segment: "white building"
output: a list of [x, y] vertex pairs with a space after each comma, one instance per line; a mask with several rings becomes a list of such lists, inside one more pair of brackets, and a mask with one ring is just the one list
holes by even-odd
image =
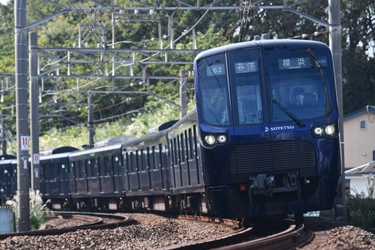
[[375, 106], [368, 105], [362, 109], [347, 115], [343, 118], [344, 136], [344, 152], [346, 175], [347, 185], [350, 181], [350, 193], [353, 194], [363, 192], [367, 198], [368, 192], [368, 187], [373, 185], [374, 181], [375, 165]]

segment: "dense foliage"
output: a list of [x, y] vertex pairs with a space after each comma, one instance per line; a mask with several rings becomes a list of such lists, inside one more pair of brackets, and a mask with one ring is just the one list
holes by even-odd
[[[113, 19], [115, 24], [112, 28], [112, 12], [93, 9], [89, 11], [81, 11], [79, 6], [90, 6], [94, 4], [111, 6], [112, 0], [91, 1], [85, 0], [60, 0], [58, 5], [43, 0], [27, 1], [27, 23], [32, 24], [62, 10], [59, 5], [67, 6], [70, 2], [72, 11], [55, 17], [51, 20], [40, 24], [32, 30], [38, 32], [38, 43], [41, 48], [72, 48], [77, 47], [100, 48], [96, 54], [69, 53], [65, 52], [39, 52], [41, 72], [49, 72], [40, 83], [41, 92], [40, 115], [40, 132], [44, 137], [52, 135], [51, 131], [73, 131], [77, 128], [88, 125], [88, 90], [95, 90], [93, 121], [95, 128], [118, 120], [126, 128], [136, 120], [143, 128], [134, 130], [119, 128], [113, 135], [121, 135], [125, 133], [143, 134], [149, 127], [161, 122], [178, 118], [179, 90], [179, 81], [171, 79], [145, 79], [150, 76], [171, 76], [178, 77], [181, 69], [192, 72], [192, 64], [162, 64], [165, 60], [172, 62], [192, 62], [197, 53], [142, 53], [138, 50], [146, 49], [171, 48], [171, 26], [173, 27], [174, 49], [187, 50], [194, 48], [201, 50], [230, 43], [248, 40], [259, 34], [268, 33], [274, 38], [312, 39], [328, 43], [329, 34], [328, 28], [289, 11], [278, 9], [259, 9], [259, 6], [251, 7], [247, 1], [242, 2], [249, 9], [226, 10], [162, 11], [150, 13], [145, 11], [134, 12], [124, 11]], [[375, 80], [373, 74], [375, 67], [375, 60], [373, 56], [374, 32], [373, 13], [375, 9], [375, 0], [341, 0], [343, 65], [343, 79], [344, 113], [347, 114], [362, 108], [367, 105], [374, 105]], [[6, 120], [8, 128], [15, 134], [15, 106], [10, 104], [15, 103], [14, 78], [5, 79], [4, 74], [14, 74], [14, 0], [7, 5], [0, 5], [0, 73], [4, 99], [0, 106], [9, 114], [14, 114]], [[297, 11], [328, 23], [327, 0], [308, 1], [276, 0], [263, 2], [264, 6], [290, 4]], [[90, 76], [103, 76], [113, 74], [111, 60], [123, 61], [114, 65], [115, 75], [128, 76], [122, 79], [106, 79], [90, 78]], [[123, 0], [115, 0], [114, 6], [140, 7], [139, 1]], [[125, 52], [114, 54], [108, 50], [112, 48], [137, 50], [137, 53]], [[156, 4], [166, 7], [174, 6], [178, 1], [164, 0]], [[233, 6], [233, 0], [217, 1], [213, 6]], [[188, 96], [191, 101], [194, 93], [193, 83], [188, 83]], [[154, 6], [155, 0], [141, 1], [146, 6]], [[148, 113], [160, 114], [154, 119], [143, 115]], [[213, 1], [200, 1], [200, 6], [210, 5]], [[183, 2], [195, 5], [197, 1], [187, 0]], [[160, 34], [165, 38], [160, 41], [156, 39]], [[102, 139], [96, 130], [96, 140]], [[145, 76], [142, 80], [131, 76]], [[78, 63], [68, 63], [71, 59]], [[73, 76], [86, 76], [79, 79]]]

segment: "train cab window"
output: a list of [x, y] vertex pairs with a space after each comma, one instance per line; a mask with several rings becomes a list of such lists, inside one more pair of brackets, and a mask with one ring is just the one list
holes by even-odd
[[199, 91], [201, 106], [201, 112], [206, 123], [216, 126], [228, 126], [230, 123], [230, 119], [229, 112], [230, 108], [228, 96], [228, 89], [227, 74], [225, 58], [226, 58], [224, 54], [221, 54], [201, 59], [198, 63]]
[[[301, 120], [321, 117], [331, 112], [331, 105], [332, 101], [330, 96], [333, 96], [330, 81], [332, 77], [328, 66], [331, 62], [326, 50], [318, 49], [311, 50], [303, 48], [299, 50], [290, 50], [286, 48], [275, 48], [267, 52], [264, 57], [265, 61], [265, 69], [270, 85], [270, 90], [273, 110], [272, 115], [272, 121], [276, 122], [293, 120], [293, 116]], [[292, 115], [288, 114], [289, 111]]]
[[263, 119], [262, 106], [262, 100], [260, 80], [260, 69], [259, 65], [260, 61], [260, 53], [258, 49], [249, 49], [247, 50], [236, 51], [229, 54], [230, 80], [234, 95], [233, 96], [233, 100], [235, 107], [236, 120], [239, 125], [257, 124], [262, 123]]
[[104, 156], [106, 157], [103, 157], [104, 171], [104, 176], [106, 177], [111, 176], [111, 168], [110, 161], [108, 156]]

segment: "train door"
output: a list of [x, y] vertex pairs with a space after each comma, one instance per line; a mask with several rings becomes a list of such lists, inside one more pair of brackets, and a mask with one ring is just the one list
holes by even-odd
[[184, 187], [191, 186], [190, 179], [190, 175], [188, 162], [187, 153], [188, 152], [186, 140], [186, 130], [185, 130], [178, 136], [179, 150], [180, 151], [179, 153], [181, 161], [180, 160], [181, 187]]
[[92, 195], [95, 195], [99, 193], [101, 189], [101, 184], [99, 179], [98, 160], [94, 157], [88, 160], [87, 161], [87, 167], [91, 170], [89, 171], [90, 173], [88, 179], [89, 185], [89, 189]]
[[186, 155], [188, 163], [190, 184], [191, 186], [195, 186], [199, 185], [199, 173], [197, 173], [197, 168], [195, 150], [195, 140], [193, 136], [193, 130], [192, 132], [193, 127], [190, 127], [186, 132], [186, 148], [187, 150]]
[[78, 178], [76, 179], [77, 189], [78, 193], [81, 194], [86, 194], [87, 192], [87, 187], [85, 175], [84, 165], [82, 160], [80, 160], [77, 162], [78, 164], [76, 168], [76, 173]]
[[91, 192], [90, 189], [90, 184], [91, 170], [88, 165], [88, 161], [87, 160], [83, 160], [82, 163], [83, 163], [84, 173], [85, 185], [86, 189], [86, 193], [90, 193]]
[[111, 159], [112, 155], [107, 155], [103, 157], [104, 171], [104, 178], [103, 180], [105, 184], [105, 188], [104, 192], [110, 194], [111, 192], [112, 194], [114, 189], [113, 174], [113, 167]]
[[123, 183], [123, 187], [126, 193], [127, 192], [130, 190], [130, 179], [129, 181], [130, 175], [130, 159], [129, 152], [123, 152], [123, 173], [122, 177]]
[[131, 151], [133, 152], [129, 152], [129, 160], [128, 162], [130, 163], [129, 170], [130, 170], [129, 175], [129, 189], [133, 192], [139, 191], [140, 190], [139, 183], [139, 179], [136, 152], [138, 151]]
[[113, 154], [111, 157], [112, 166], [113, 180], [113, 192], [116, 193], [120, 193], [122, 188], [121, 185], [121, 170], [122, 166], [121, 155], [116, 152], [114, 156]]
[[171, 164], [172, 163], [167, 161], [169, 160], [171, 161], [170, 156], [171, 158], [170, 153], [166, 144], [159, 144], [160, 160], [161, 177], [162, 189], [165, 190], [170, 188], [171, 186], [171, 178], [169, 164]]
[[103, 158], [99, 157], [97, 159], [99, 175], [98, 174], [99, 188], [99, 192], [101, 193], [105, 192], [102, 190], [105, 190], [104, 175], [105, 175], [104, 170], [102, 159]]
[[11, 185], [12, 189], [11, 193], [14, 195], [12, 196], [16, 195], [18, 189], [17, 184], [17, 160], [13, 160], [15, 161], [12, 161], [11, 176]]
[[170, 139], [170, 146], [172, 159], [171, 163], [171, 167], [173, 182], [173, 186], [174, 188], [178, 188], [182, 186], [181, 172], [180, 165], [180, 160], [179, 142], [177, 134], [171, 141]]
[[150, 180], [149, 173], [148, 158], [147, 149], [143, 149], [136, 151], [138, 152], [137, 156], [137, 160], [139, 168], [139, 178], [140, 190], [144, 191], [148, 191], [150, 188]]
[[68, 166], [64, 163], [60, 163], [58, 164], [59, 184], [59, 193], [62, 195], [68, 195], [68, 177], [69, 179], [68, 172]]
[[160, 157], [159, 146], [152, 146], [149, 150], [149, 160], [150, 166], [149, 164], [150, 170], [150, 185], [153, 189], [154, 190], [160, 190], [163, 188], [161, 187], [162, 181], [162, 175], [160, 165]]
[[76, 161], [72, 161], [74, 162], [71, 162], [70, 169], [70, 182], [69, 180], [70, 186], [70, 191], [71, 189], [72, 193], [76, 193], [75, 194], [77, 193], [76, 176]]

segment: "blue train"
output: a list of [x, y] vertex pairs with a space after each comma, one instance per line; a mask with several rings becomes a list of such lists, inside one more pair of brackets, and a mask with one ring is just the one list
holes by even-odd
[[207, 213], [229, 218], [247, 219], [254, 217], [294, 214], [300, 224], [304, 212], [331, 209], [334, 204], [340, 178], [339, 115], [337, 104], [332, 58], [330, 50], [324, 43], [302, 40], [255, 40], [212, 49], [199, 53], [194, 62], [194, 71], [196, 95], [196, 108], [180, 120], [171, 122], [140, 138], [131, 138], [125, 142], [84, 150], [78, 150], [70, 147], [41, 156], [41, 191], [46, 199], [51, 199], [53, 209], [142, 210], [171, 211], [189, 213]]

